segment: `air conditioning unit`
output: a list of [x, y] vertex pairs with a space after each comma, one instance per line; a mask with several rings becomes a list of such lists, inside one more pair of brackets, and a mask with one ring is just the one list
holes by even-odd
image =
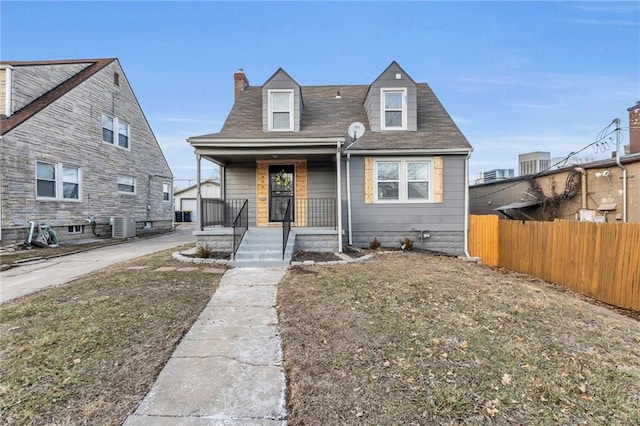
[[136, 222], [134, 218], [130, 217], [113, 217], [112, 224], [112, 238], [131, 238], [136, 236]]

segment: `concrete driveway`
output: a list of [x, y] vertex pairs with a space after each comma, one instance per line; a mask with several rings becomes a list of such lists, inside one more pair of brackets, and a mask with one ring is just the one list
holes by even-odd
[[34, 292], [47, 287], [68, 282], [81, 276], [115, 263], [135, 258], [195, 241], [193, 233], [196, 229], [196, 223], [182, 223], [172, 232], [158, 236], [150, 237], [101, 248], [93, 249], [85, 252], [49, 259], [38, 261], [0, 272], [0, 303]]

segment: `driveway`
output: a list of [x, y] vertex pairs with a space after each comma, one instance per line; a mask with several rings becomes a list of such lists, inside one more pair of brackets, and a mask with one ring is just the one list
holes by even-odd
[[135, 258], [195, 241], [193, 233], [196, 229], [196, 223], [184, 223], [177, 227], [174, 232], [95, 249], [80, 253], [38, 261], [0, 272], [0, 303], [40, 290], [47, 287], [68, 282], [81, 276], [115, 263]]

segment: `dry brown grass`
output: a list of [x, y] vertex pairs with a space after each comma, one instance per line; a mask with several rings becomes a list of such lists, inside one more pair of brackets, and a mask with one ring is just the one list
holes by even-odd
[[[171, 249], [163, 252], [113, 266], [64, 285], [2, 305], [0, 313], [0, 423], [28, 425], [55, 424], [118, 425], [134, 409], [147, 392], [183, 334], [188, 330], [215, 290], [220, 276], [200, 272], [156, 272], [151, 269], [161, 266], [189, 266], [171, 259]], [[126, 270], [126, 266], [149, 265], [147, 270]]]
[[493, 270], [451, 258], [419, 253], [395, 253], [376, 257], [375, 261], [336, 267], [301, 267], [290, 270], [279, 287], [278, 312], [284, 351], [291, 425], [361, 424], [446, 425], [471, 424], [593, 424], [640, 425], [640, 323], [576, 295], [527, 276]]

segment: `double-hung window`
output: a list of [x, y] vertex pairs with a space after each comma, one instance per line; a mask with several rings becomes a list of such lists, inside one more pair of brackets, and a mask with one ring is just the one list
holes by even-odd
[[170, 197], [171, 189], [171, 183], [165, 182], [162, 185], [162, 191], [163, 201], [167, 201], [167, 202], [171, 200], [171, 195]]
[[103, 142], [114, 144], [114, 118], [106, 114], [102, 114], [102, 138]]
[[274, 131], [293, 131], [293, 117], [294, 113], [293, 108], [293, 90], [269, 90], [269, 130]]
[[80, 200], [80, 169], [60, 163], [53, 163], [36, 161], [36, 197], [40, 199]]
[[375, 160], [375, 182], [374, 201], [378, 203], [391, 203], [395, 202], [408, 203], [413, 203], [428, 202], [432, 201], [431, 186], [431, 176], [432, 162], [428, 160], [399, 159], [387, 160]]
[[103, 113], [102, 116], [102, 139], [104, 143], [116, 144], [116, 134], [117, 136], [117, 146], [125, 149], [129, 149], [130, 143], [130, 124], [121, 118], [111, 116]]
[[129, 124], [125, 121], [121, 119], [118, 119], [118, 145], [122, 148], [129, 149]]
[[136, 194], [136, 181], [134, 177], [125, 175], [118, 175], [117, 184], [118, 192], [128, 194]]
[[383, 89], [381, 91], [381, 126], [382, 130], [407, 130], [407, 92], [405, 88], [397, 89]]

